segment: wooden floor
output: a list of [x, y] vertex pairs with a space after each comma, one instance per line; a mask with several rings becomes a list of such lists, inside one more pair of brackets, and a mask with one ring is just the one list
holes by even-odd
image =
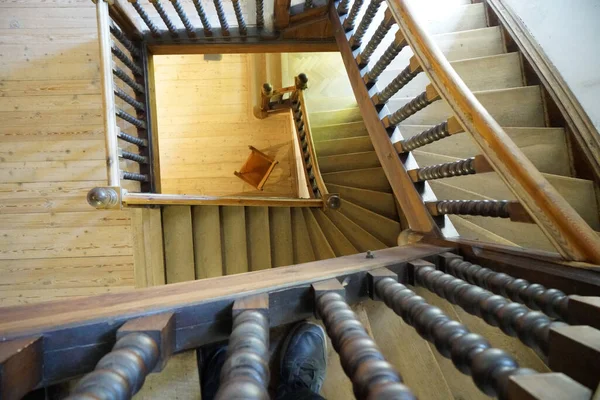
[[98, 185], [106, 185], [106, 178], [95, 10], [90, 0], [26, 0], [22, 1], [2, 0], [0, 6], [0, 146], [0, 306], [109, 292], [116, 292], [132, 288], [134, 284], [130, 218], [127, 212], [99, 212], [92, 209], [85, 201], [87, 190]]
[[[155, 56], [155, 75], [158, 115], [158, 130], [161, 166], [162, 192], [171, 194], [234, 195], [297, 197], [298, 191], [293, 143], [292, 119], [289, 113], [270, 116], [260, 121], [252, 115], [252, 102], [249, 84], [249, 56], [241, 54], [228, 54], [217, 60], [205, 60], [203, 55], [169, 56]], [[262, 192], [257, 190], [234, 175], [234, 171], [239, 170], [250, 154], [249, 145], [254, 146], [279, 162], [269, 178]]]

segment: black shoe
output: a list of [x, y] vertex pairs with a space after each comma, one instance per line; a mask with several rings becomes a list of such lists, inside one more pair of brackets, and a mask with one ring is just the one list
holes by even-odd
[[220, 346], [207, 350], [203, 349], [202, 354], [202, 363], [201, 384], [202, 400], [213, 400], [215, 397], [219, 388], [221, 371], [225, 361], [226, 361], [227, 349], [227, 345], [220, 345]]
[[320, 325], [309, 322], [301, 322], [295, 326], [285, 339], [281, 350], [280, 375], [280, 384], [278, 390], [278, 398], [282, 392], [287, 393], [293, 391], [304, 389], [308, 389], [318, 395], [325, 379], [327, 360], [327, 344], [324, 330]]

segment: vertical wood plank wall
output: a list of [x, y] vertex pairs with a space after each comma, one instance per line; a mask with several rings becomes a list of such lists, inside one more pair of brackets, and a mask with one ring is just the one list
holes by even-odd
[[[100, 90], [95, 8], [90, 0], [17, 1], [1, 0], [0, 5], [0, 144], [0, 306], [125, 290], [134, 287], [130, 218], [128, 212], [99, 212], [92, 209], [85, 201], [86, 192], [94, 186], [107, 184]], [[134, 132], [124, 125], [128, 134]]]

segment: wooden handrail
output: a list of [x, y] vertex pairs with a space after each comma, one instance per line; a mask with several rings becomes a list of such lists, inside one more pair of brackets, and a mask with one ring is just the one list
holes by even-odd
[[449, 103], [460, 123], [471, 135], [491, 165], [564, 258], [572, 260], [600, 263], [600, 240], [594, 232], [568, 203], [549, 183], [508, 136], [461, 79], [430, 36], [416, 18], [414, 10], [407, 0], [388, 0], [388, 5], [406, 39], [437, 91]]
[[97, 25], [99, 41], [100, 57], [100, 67], [101, 85], [104, 119], [105, 140], [108, 186], [115, 187], [120, 187], [120, 177], [117, 136], [119, 132], [116, 119], [116, 109], [114, 95], [114, 85], [112, 67], [113, 63], [111, 49], [111, 44], [110, 27], [111, 19], [109, 15], [109, 6], [107, 2], [103, 1], [96, 1], [96, 7]]
[[270, 197], [234, 196], [216, 196], [165, 194], [143, 193], [130, 193], [126, 192], [122, 194], [122, 202], [124, 206], [170, 205], [194, 205], [247, 206], [278, 207], [324, 207], [324, 199], [284, 198]]
[[327, 197], [328, 191], [321, 175], [320, 169], [310, 127], [310, 122], [303, 91], [298, 89], [298, 101], [301, 107], [302, 117], [304, 121], [304, 127], [306, 138], [308, 145], [308, 149], [312, 163], [313, 167], [313, 173], [320, 193], [323, 198]]

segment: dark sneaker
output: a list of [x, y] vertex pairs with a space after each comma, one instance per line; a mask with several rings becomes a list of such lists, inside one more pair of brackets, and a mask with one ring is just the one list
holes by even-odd
[[281, 351], [280, 376], [280, 384], [278, 390], [278, 398], [282, 391], [286, 393], [303, 389], [308, 389], [312, 392], [319, 393], [325, 379], [327, 359], [327, 344], [324, 330], [320, 325], [309, 322], [301, 322], [295, 326], [285, 339]]
[[227, 350], [227, 345], [221, 345], [205, 352], [203, 348], [202, 355], [202, 365], [201, 382], [202, 400], [213, 400], [215, 397], [219, 388], [221, 370], [226, 360]]

